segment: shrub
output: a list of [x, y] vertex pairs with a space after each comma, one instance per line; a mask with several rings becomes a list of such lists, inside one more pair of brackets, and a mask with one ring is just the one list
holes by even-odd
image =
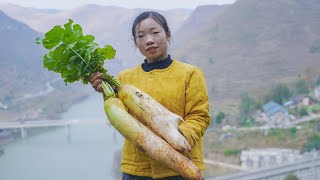
[[255, 126], [256, 123], [255, 123], [254, 119], [250, 118], [251, 119], [242, 120], [239, 125], [242, 127], [251, 127]]
[[299, 180], [299, 179], [296, 175], [290, 174], [286, 176], [285, 180]]
[[297, 128], [295, 127], [291, 128], [290, 127], [290, 132], [291, 136], [295, 136], [297, 132]]
[[307, 116], [308, 114], [307, 108], [306, 107], [302, 107], [299, 112], [299, 115], [302, 116]]
[[309, 89], [307, 84], [305, 80], [301, 79], [302, 80], [298, 80], [294, 85], [294, 93], [297, 95], [301, 94], [305, 94], [309, 93]]
[[228, 149], [224, 150], [224, 155], [227, 156], [237, 155], [241, 153], [241, 150], [237, 149]]
[[255, 100], [251, 97], [250, 97], [248, 93], [243, 93], [245, 94], [241, 94], [240, 98], [239, 113], [239, 122], [238, 122], [240, 126], [245, 126], [248, 122], [255, 121], [252, 118], [252, 114], [255, 109], [255, 104], [256, 104]]
[[288, 109], [289, 114], [291, 114], [295, 116], [299, 116], [299, 111], [297, 109], [293, 109], [289, 108]]
[[223, 112], [219, 112], [215, 119], [215, 123], [217, 124], [221, 124], [223, 119], [225, 118], [225, 113]]
[[270, 101], [274, 101], [280, 104], [282, 104], [292, 96], [292, 93], [286, 84], [280, 83], [278, 84], [272, 88], [268, 95], [266, 96], [265, 100], [266, 102]]
[[314, 113], [319, 113], [320, 111], [320, 106], [319, 105], [315, 105], [311, 107], [311, 111]]
[[309, 152], [313, 150], [313, 149], [318, 150], [320, 150], [320, 134], [318, 133], [314, 135], [310, 137], [309, 136], [307, 143], [305, 144], [304, 145], [302, 152]]

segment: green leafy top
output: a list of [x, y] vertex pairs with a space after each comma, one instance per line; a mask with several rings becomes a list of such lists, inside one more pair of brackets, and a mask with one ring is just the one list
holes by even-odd
[[44, 47], [51, 51], [44, 55], [43, 63], [45, 68], [49, 69], [48, 70], [60, 73], [66, 84], [71, 83], [77, 81], [81, 81], [85, 84], [89, 83], [89, 78], [92, 73], [99, 71], [104, 73], [104, 79], [111, 85], [117, 85], [116, 80], [111, 76], [107, 74], [107, 70], [103, 68], [104, 60], [109, 59], [113, 59], [116, 53], [112, 46], [108, 45], [101, 48], [95, 41], [94, 43], [95, 37], [91, 35], [82, 35], [82, 27], [78, 24], [73, 24], [73, 22], [70, 18], [68, 23], [64, 24], [64, 27], [59, 26], [55, 26], [49, 31], [45, 35], [45, 39], [36, 38], [36, 44], [41, 44], [42, 43]]

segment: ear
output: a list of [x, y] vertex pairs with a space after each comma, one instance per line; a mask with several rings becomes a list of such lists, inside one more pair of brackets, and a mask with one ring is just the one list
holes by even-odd
[[166, 35], [167, 40], [170, 44], [170, 39], [172, 38], [170, 30]]

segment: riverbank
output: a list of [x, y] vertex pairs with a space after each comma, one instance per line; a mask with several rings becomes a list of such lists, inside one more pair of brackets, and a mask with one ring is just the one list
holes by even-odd
[[66, 92], [62, 92], [62, 90], [57, 90], [48, 96], [42, 97], [37, 97], [36, 99], [23, 101], [18, 104], [13, 105], [9, 108], [5, 110], [3, 109], [0, 110], [0, 121], [23, 121], [41, 119], [60, 119], [62, 113], [67, 112], [69, 108], [76, 104], [80, 103], [86, 100], [89, 96], [89, 92], [85, 90], [80, 90], [78, 91], [74, 90], [70, 90]]
[[[77, 104], [70, 107], [67, 112], [61, 114], [61, 119], [78, 119], [81, 123], [70, 126], [70, 137], [66, 136], [66, 132], [65, 128], [58, 128], [44, 132], [39, 135], [29, 136], [24, 140], [16, 141], [7, 145], [4, 150], [4, 154], [0, 158], [0, 167], [1, 171], [0, 175], [0, 179], [8, 179], [13, 180], [26, 179], [44, 179], [48, 180], [65, 179], [75, 179], [79, 180], [96, 179], [115, 179], [114, 169], [119, 169], [115, 161], [119, 161], [115, 158], [122, 146], [123, 141], [123, 137], [116, 132], [113, 127], [105, 124], [106, 118], [103, 108], [103, 103], [100, 94], [96, 93]], [[92, 120], [97, 120], [102, 123], [91, 123]]]
[[[67, 88], [67, 87], [57, 84], [55, 85], [55, 89], [53, 92], [53, 87], [48, 87], [49, 90], [45, 91], [49, 93], [47, 96], [41, 96], [45, 94], [42, 92], [40, 92], [33, 98], [28, 98], [20, 102], [21, 104], [16, 108], [0, 109], [0, 122], [9, 121], [24, 121], [42, 119], [49, 119], [56, 120], [63, 119], [64, 113], [67, 113], [72, 107], [85, 102], [90, 98], [89, 94], [88, 89], [84, 88], [80, 89], [75, 86]], [[4, 152], [4, 149], [8, 144], [17, 142], [22, 140], [21, 135], [20, 129], [0, 129], [0, 144]], [[30, 138], [51, 131], [58, 129], [60, 127], [48, 127], [44, 128], [26, 128], [24, 129], [29, 139]]]
[[89, 87], [79, 83], [70, 84], [69, 83], [67, 87], [62, 80], [54, 79], [49, 81], [45, 84], [45, 88], [33, 93], [26, 91], [26, 93], [22, 95], [18, 95], [12, 94], [12, 98], [7, 98], [6, 102], [6, 108], [0, 108], [0, 121], [11, 121], [44, 119], [59, 119], [61, 114], [67, 111], [70, 107], [83, 101], [91, 94], [96, 92]]
[[[56, 100], [47, 105], [43, 104], [44, 105], [37, 105], [45, 108], [50, 106], [50, 111], [41, 111], [41, 112], [29, 109], [25, 109], [25, 113], [18, 112], [12, 111], [2, 112], [2, 114], [0, 110], [0, 121], [24, 121], [40, 119], [52, 119], [57, 120], [63, 118], [63, 113], [65, 113], [74, 105], [81, 103], [85, 101], [89, 98], [89, 94], [84, 94], [81, 93], [65, 99], [72, 99], [65, 103], [61, 102], [61, 99]], [[0, 129], [0, 146], [5, 146], [16, 141], [21, 140], [21, 133], [20, 129]], [[26, 128], [24, 129], [29, 138], [30, 137], [35, 136], [51, 130], [54, 130], [58, 127], [48, 127], [46, 128]], [[32, 102], [29, 103], [33, 104]]]

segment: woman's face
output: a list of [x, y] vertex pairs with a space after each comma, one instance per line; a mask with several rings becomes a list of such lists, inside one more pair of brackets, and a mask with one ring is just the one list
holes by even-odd
[[165, 59], [168, 55], [167, 50], [169, 39], [170, 37], [167, 36], [163, 27], [159, 24], [152, 18], [148, 18], [143, 20], [136, 26], [136, 44], [142, 54], [143, 55], [147, 58], [148, 62], [154, 62]]

